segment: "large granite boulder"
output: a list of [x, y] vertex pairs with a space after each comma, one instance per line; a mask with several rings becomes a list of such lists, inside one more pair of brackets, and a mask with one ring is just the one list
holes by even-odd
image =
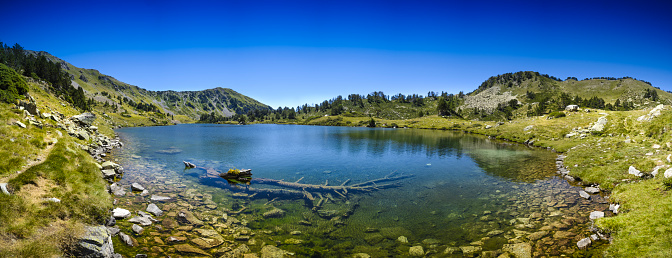
[[114, 253], [114, 249], [112, 239], [106, 226], [92, 226], [86, 228], [86, 234], [81, 238], [77, 244], [75, 253], [77, 257], [85, 257], [87, 258], [102, 257], [106, 258], [113, 257]]
[[88, 112], [77, 115], [76, 115], [72, 117], [72, 120], [84, 126], [89, 126], [94, 122], [96, 118], [95, 114]]

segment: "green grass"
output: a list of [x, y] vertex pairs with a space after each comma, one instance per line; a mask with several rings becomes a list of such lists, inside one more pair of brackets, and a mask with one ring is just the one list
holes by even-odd
[[621, 203], [621, 212], [618, 216], [599, 219], [595, 225], [613, 232], [614, 241], [608, 250], [608, 255], [614, 257], [672, 257], [672, 196], [669, 190], [663, 186], [662, 179], [657, 178], [634, 183], [622, 184], [613, 191], [612, 200]]
[[[64, 232], [61, 241], [47, 241], [39, 245], [35, 242], [41, 235], [45, 228], [49, 228], [54, 222], [62, 221], [69, 227], [76, 227], [81, 224], [99, 224], [103, 223], [112, 207], [111, 197], [106, 190], [106, 183], [102, 178], [94, 160], [85, 152], [76, 148], [75, 139], [65, 138], [56, 145], [43, 163], [32, 167], [8, 181], [10, 188], [14, 191], [15, 195], [0, 195], [0, 236], [10, 239], [25, 240], [14, 246], [6, 247], [17, 252], [27, 252], [32, 255], [24, 256], [42, 256], [46, 253], [55, 254], [63, 250], [63, 246], [71, 244], [63, 241], [75, 238]], [[43, 202], [42, 198], [54, 197], [60, 199], [61, 203]], [[7, 244], [4, 240], [0, 244]]]
[[9, 105], [5, 103], [0, 103], [0, 121], [6, 121], [15, 120], [26, 124], [27, 128], [21, 130], [17, 125], [4, 123], [0, 124], [0, 157], [4, 157], [0, 159], [0, 177], [2, 177], [20, 170], [27, 163], [28, 159], [32, 159], [37, 157], [37, 153], [46, 147], [45, 139], [47, 134], [44, 130], [28, 124], [27, 120], [21, 119], [22, 113], [15, 112], [16, 110], [10, 110]]

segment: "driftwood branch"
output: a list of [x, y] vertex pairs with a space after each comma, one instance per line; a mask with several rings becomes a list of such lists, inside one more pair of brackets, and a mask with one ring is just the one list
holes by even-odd
[[[412, 177], [414, 175], [402, 175], [394, 176], [395, 172], [389, 174], [382, 178], [375, 179], [364, 182], [351, 185], [346, 185], [350, 180], [349, 178], [340, 185], [328, 185], [328, 180], [323, 184], [311, 184], [299, 183], [303, 177], [294, 182], [289, 182], [282, 180], [263, 178], [255, 178], [251, 179], [250, 183], [278, 186], [283, 188], [278, 189], [260, 188], [256, 188], [248, 186], [233, 186], [228, 184], [225, 180], [220, 177], [221, 173], [212, 168], [200, 167], [196, 167], [207, 172], [201, 178], [206, 179], [210, 182], [229, 188], [235, 191], [250, 193], [254, 196], [255, 194], [278, 195], [290, 196], [300, 198], [304, 198], [312, 202], [318, 199], [313, 196], [316, 194], [320, 197], [315, 206], [320, 207], [327, 201], [336, 202], [330, 193], [333, 192], [346, 199], [349, 193], [365, 193], [398, 186], [400, 182], [394, 182]], [[326, 194], [326, 199], [322, 194]]]

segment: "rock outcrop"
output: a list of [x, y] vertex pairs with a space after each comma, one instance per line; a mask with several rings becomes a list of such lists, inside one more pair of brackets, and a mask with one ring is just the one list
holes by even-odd
[[105, 226], [94, 226], [90, 227], [87, 227], [85, 235], [79, 240], [76, 247], [76, 251], [74, 252], [77, 257], [85, 257], [87, 258], [102, 257], [106, 258], [113, 257], [114, 253], [114, 249], [111, 236], [108, 230]]
[[647, 115], [644, 115], [637, 118], [637, 121], [641, 121], [648, 122], [655, 118], [655, 117], [659, 116], [664, 108], [664, 105], [661, 104], [652, 109]]

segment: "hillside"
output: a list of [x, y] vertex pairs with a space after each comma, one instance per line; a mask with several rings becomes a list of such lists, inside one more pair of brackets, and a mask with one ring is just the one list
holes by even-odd
[[105, 75], [94, 69], [79, 68], [44, 51], [27, 51], [30, 55], [44, 56], [50, 61], [60, 64], [61, 68], [69, 74], [75, 87], [82, 87], [87, 97], [92, 98], [97, 102], [110, 104], [109, 110], [113, 113], [126, 113], [141, 114], [144, 108], [137, 108], [138, 104], [154, 105], [157, 109], [149, 108], [171, 116], [184, 116], [183, 120], [196, 120], [203, 113], [213, 113], [228, 117], [237, 114], [243, 114], [255, 109], [271, 109], [268, 106], [228, 88], [218, 88], [199, 91], [151, 91], [122, 82], [109, 75]]
[[[636, 108], [642, 108], [650, 106], [657, 102], [663, 104], [672, 104], [672, 94], [668, 92], [655, 88], [648, 83], [628, 77], [622, 78], [586, 79], [580, 81], [575, 78], [569, 78], [563, 81], [552, 76], [544, 75], [534, 72], [527, 71], [523, 72], [509, 73], [491, 77], [485, 81], [474, 91], [466, 95], [464, 109], [478, 108], [492, 111], [497, 108], [498, 104], [514, 99], [524, 104], [534, 103], [544, 99], [551, 100], [558, 97], [563, 93], [567, 94], [573, 100], [577, 95], [584, 99], [590, 99], [594, 97], [603, 99], [605, 103], [615, 104], [618, 99], [620, 103], [631, 102]], [[646, 91], [656, 91], [657, 99], [647, 98]]]

